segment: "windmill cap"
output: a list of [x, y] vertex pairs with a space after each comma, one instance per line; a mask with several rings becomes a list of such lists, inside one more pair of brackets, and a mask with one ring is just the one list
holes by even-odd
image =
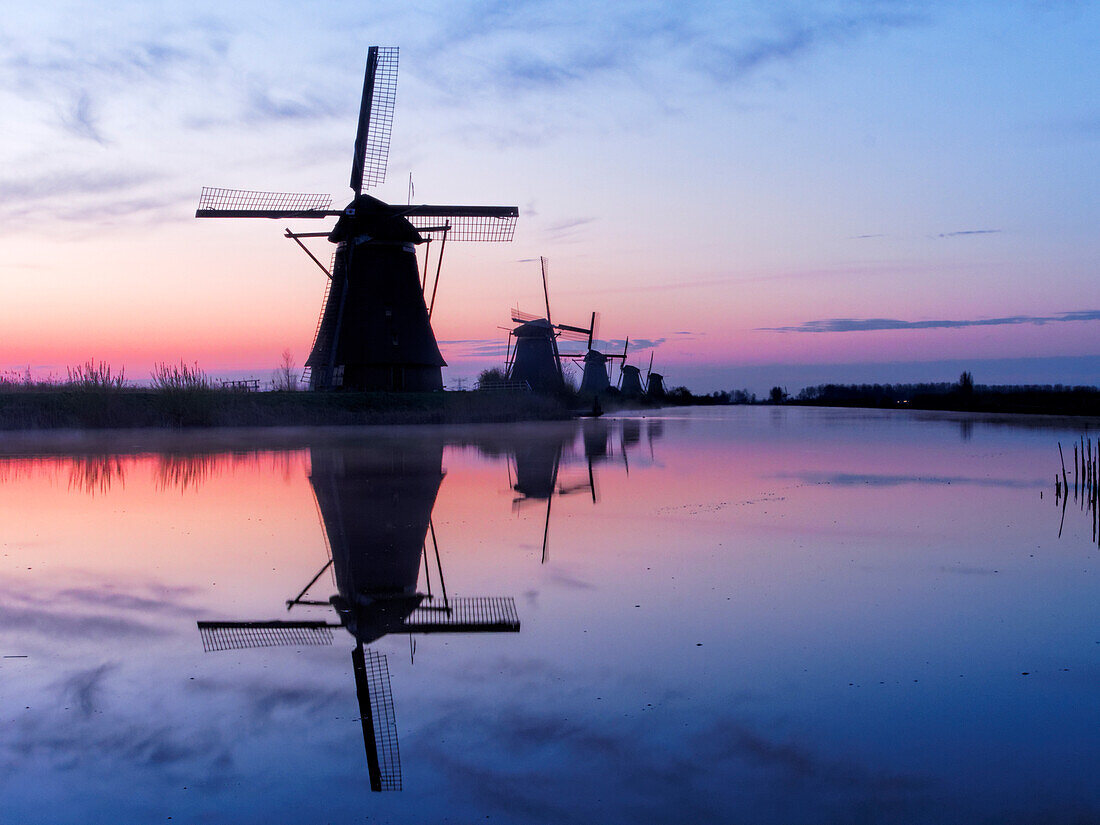
[[378, 199], [365, 194], [357, 197], [347, 206], [329, 236], [329, 240], [334, 243], [365, 234], [378, 241], [399, 242], [419, 244], [425, 240], [409, 220], [400, 214], [400, 209], [389, 205]]
[[515, 328], [513, 334], [518, 337], [546, 337], [552, 333], [552, 329], [550, 323], [544, 319], [537, 319], [528, 321]]

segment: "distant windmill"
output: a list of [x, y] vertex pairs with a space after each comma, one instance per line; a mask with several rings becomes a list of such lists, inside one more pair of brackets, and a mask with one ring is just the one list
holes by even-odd
[[[511, 317], [513, 322], [520, 325], [510, 331], [506, 369], [508, 382], [528, 385], [532, 390], [551, 393], [561, 391], [565, 384], [561, 356], [558, 346], [559, 336], [569, 340], [587, 340], [590, 350], [598, 321], [598, 313], [593, 313], [589, 328], [563, 324], [556, 324], [552, 321], [548, 285], [548, 259], [540, 257], [541, 270], [546, 313], [543, 318], [513, 309]], [[511, 337], [516, 338], [514, 348], [511, 343]]]
[[[286, 231], [330, 278], [307, 363], [310, 389], [400, 390], [425, 391], [442, 389], [441, 366], [445, 366], [430, 323], [446, 241], [511, 241], [519, 209], [509, 206], [391, 205], [363, 193], [363, 189], [385, 181], [398, 72], [398, 48], [371, 46], [368, 55], [350, 182], [355, 198], [342, 210], [331, 210], [332, 196], [203, 188], [196, 217], [261, 218], [289, 219], [338, 217], [331, 232], [297, 233]], [[425, 235], [442, 236], [430, 304], [426, 304], [427, 256], [422, 284], [415, 248], [426, 240]], [[307, 249], [300, 238], [325, 237], [336, 246], [331, 270]]]
[[[339, 622], [279, 620], [267, 621], [206, 621], [197, 623], [206, 651], [286, 645], [332, 644], [332, 629], [344, 628], [356, 638], [352, 656], [371, 790], [401, 790], [400, 758], [387, 657], [364, 647], [389, 634], [519, 632], [520, 626], [512, 597], [448, 597], [431, 514], [443, 477], [441, 442], [406, 447], [402, 444], [345, 450], [311, 449], [311, 481], [324, 527], [330, 559], [295, 597], [286, 601], [287, 610], [300, 605], [331, 606], [336, 612]], [[335, 574], [337, 593], [324, 601], [305, 598], [330, 566]], [[431, 533], [441, 593], [433, 596], [426, 536]], [[427, 594], [419, 591], [422, 559]]]
[[651, 351], [651, 356], [646, 382], [646, 397], [655, 401], [660, 401], [666, 399], [666, 393], [663, 382], [663, 375], [652, 371], [653, 355]]
[[610, 389], [610, 378], [614, 359], [621, 359], [621, 363], [625, 362], [628, 337], [624, 346], [624, 351], [621, 355], [601, 352], [595, 349], [595, 332], [589, 340], [587, 352], [583, 356], [584, 371], [580, 389], [581, 394], [597, 396]]

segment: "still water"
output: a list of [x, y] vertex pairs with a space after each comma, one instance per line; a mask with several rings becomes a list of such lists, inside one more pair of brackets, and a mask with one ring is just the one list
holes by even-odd
[[1052, 494], [1058, 447], [1079, 435], [1071, 423], [1024, 427], [959, 417], [812, 409], [726, 408], [559, 424], [431, 429], [102, 436], [96, 441], [0, 442], [0, 820], [13, 823], [434, 822], [579, 823], [1100, 822], [1100, 566], [1091, 517], [1072, 501], [1064, 517]]

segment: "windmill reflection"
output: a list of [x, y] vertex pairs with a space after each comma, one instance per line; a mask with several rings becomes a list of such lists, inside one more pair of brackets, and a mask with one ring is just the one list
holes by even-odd
[[[620, 420], [590, 419], [559, 425], [542, 425], [537, 430], [525, 431], [521, 437], [481, 437], [476, 444], [483, 454], [506, 458], [511, 488], [516, 495], [512, 501], [512, 509], [517, 512], [531, 505], [545, 504], [541, 563], [549, 561], [549, 542], [552, 506], [555, 498], [588, 492], [593, 505], [599, 502], [596, 467], [620, 459], [628, 475], [630, 467], [629, 453], [641, 447], [644, 419], [625, 418]], [[644, 429], [649, 449], [649, 463], [653, 461], [653, 442], [663, 435], [663, 422], [646, 420]]]
[[[519, 632], [520, 626], [512, 597], [448, 597], [431, 514], [445, 473], [442, 467], [443, 442], [394, 441], [384, 445], [347, 449], [311, 447], [311, 481], [328, 542], [329, 559], [298, 594], [286, 602], [287, 611], [302, 605], [331, 605], [339, 621], [198, 622], [206, 651], [280, 645], [331, 644], [333, 628], [344, 628], [356, 639], [352, 659], [372, 791], [401, 790], [400, 760], [387, 657], [365, 647], [391, 633], [432, 633]], [[308, 598], [308, 594], [331, 567], [338, 592], [324, 601]], [[439, 593], [433, 593], [427, 538], [431, 535]], [[422, 560], [426, 593], [419, 590]]]

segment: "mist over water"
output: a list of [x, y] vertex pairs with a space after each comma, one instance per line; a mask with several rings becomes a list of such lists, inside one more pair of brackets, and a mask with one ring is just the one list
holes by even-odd
[[984, 417], [802, 408], [729, 407], [539, 425], [159, 436], [11, 445], [0, 459], [0, 780], [5, 820], [32, 823], [353, 821], [358, 822], [874, 822], [1091, 821], [1100, 818], [1094, 766], [1100, 762], [1100, 569], [1091, 520], [1053, 500], [1058, 445], [1080, 434], [1071, 423], [1000, 423]]

